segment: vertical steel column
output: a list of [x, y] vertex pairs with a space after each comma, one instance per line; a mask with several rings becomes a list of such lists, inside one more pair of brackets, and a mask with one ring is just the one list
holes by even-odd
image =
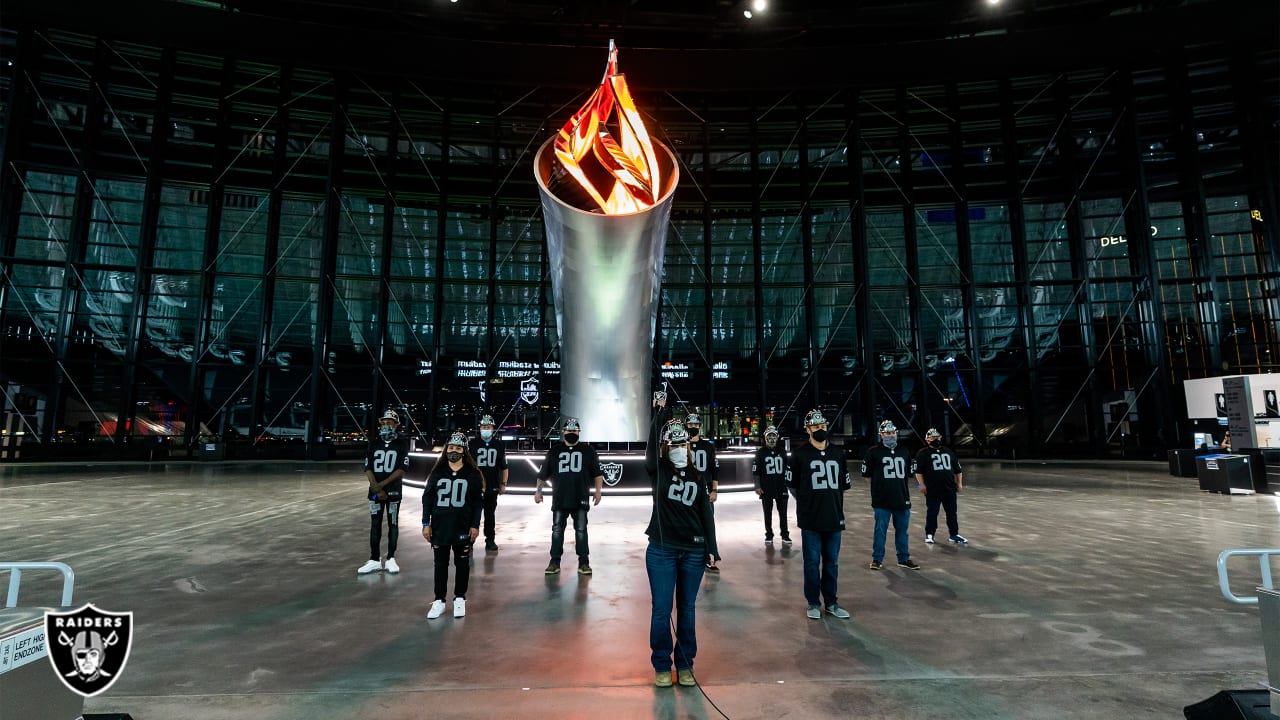
[[[232, 157], [227, 146], [230, 124], [230, 97], [234, 88], [235, 60], [226, 57], [223, 63], [219, 102], [217, 114], [212, 166], [209, 170], [211, 178], [208, 194], [208, 205], [200, 280], [200, 302], [194, 351], [191, 363], [189, 382], [191, 393], [190, 421], [187, 426], [186, 447], [191, 448], [202, 423], [201, 414], [207, 399], [200, 363], [208, 351], [213, 299], [216, 277], [216, 262], [218, 253], [225, 185], [223, 179], [225, 167]], [[226, 428], [216, 426], [208, 428], [213, 432], [223, 433]]]
[[1124, 184], [1132, 186], [1135, 195], [1124, 212], [1130, 274], [1139, 280], [1135, 282], [1140, 336], [1142, 340], [1145, 360], [1159, 375], [1144, 388], [1137, 388], [1145, 422], [1140, 421], [1139, 428], [1149, 425], [1156, 427], [1156, 437], [1139, 437], [1140, 445], [1175, 447], [1179, 436], [1170, 397], [1174, 387], [1168, 382], [1171, 374], [1166, 342], [1167, 329], [1162, 299], [1158, 291], [1160, 275], [1152, 236], [1147, 185], [1138, 142], [1137, 112], [1131, 71], [1127, 68], [1116, 71], [1111, 90], [1114, 112], [1118, 120], [1116, 141], [1120, 158], [1120, 173]]
[[[394, 232], [397, 206], [396, 193], [398, 189], [396, 156], [399, 142], [400, 128], [397, 110], [400, 98], [400, 89], [397, 84], [391, 91], [391, 105], [387, 108], [388, 120], [386, 166], [382, 172], [384, 186], [383, 218], [377, 324], [376, 331], [374, 386], [372, 395], [375, 420], [389, 403], [387, 399], [388, 391], [394, 401], [396, 394], [385, 368], [387, 344], [390, 332], [389, 310], [392, 292], [391, 278], [393, 274]], [[405, 424], [406, 429], [411, 429], [414, 423]], [[406, 406], [410, 404], [406, 399]]]
[[1180, 196], [1186, 230], [1190, 265], [1196, 281], [1195, 291], [1202, 344], [1207, 346], [1209, 361], [1208, 373], [1217, 374], [1223, 366], [1222, 337], [1219, 298], [1227, 296], [1218, 289], [1218, 267], [1213, 261], [1204, 185], [1202, 179], [1187, 66], [1183, 56], [1166, 66], [1166, 75], [1169, 86], [1171, 124], [1175, 130], [1173, 140]]
[[262, 274], [262, 296], [257, 337], [256, 357], [252, 372], [249, 428], [255, 445], [257, 441], [256, 429], [260, 421], [265, 426], [270, 425], [270, 418], [266, 417], [268, 385], [268, 358], [272, 345], [271, 338], [274, 319], [274, 303], [279, 255], [279, 238], [282, 221], [282, 186], [288, 170], [287, 146], [288, 142], [292, 77], [292, 66], [283, 66], [280, 71], [271, 185], [268, 192], [268, 211]]
[[[952, 81], [947, 84], [947, 100], [952, 120], [949, 124], [952, 156], [951, 181], [957, 194], [955, 208], [958, 258], [960, 275], [962, 304], [965, 321], [965, 352], [972, 360], [974, 367], [974, 388], [985, 387], [985, 373], [977, 347], [974, 320], [976, 303], [971, 231], [967, 195], [967, 167], [963, 138], [963, 112], [957, 83]], [[974, 438], [975, 446], [981, 450], [987, 445], [984, 404], [980, 401], [970, 408], [966, 418]], [[955, 403], [944, 401], [943, 413], [951, 413]], [[944, 437], [944, 442], [949, 445], [953, 442], [951, 437]], [[949, 419], [942, 423], [944, 429], [951, 426]]]
[[[167, 140], [171, 126], [170, 113], [174, 68], [174, 50], [162, 51], [150, 141], [149, 164], [145, 185], [135, 269], [135, 283], [126, 341], [125, 372], [118, 415], [130, 424], [136, 421], [136, 408], [139, 355], [145, 335], [148, 303], [152, 294], [153, 264], [158, 232], [158, 222], [167, 154]], [[122, 422], [117, 422], [117, 439], [122, 439]]]
[[344, 187], [345, 114], [347, 109], [347, 92], [348, 78], [341, 74], [334, 74], [334, 94], [330, 120], [329, 153], [327, 161], [325, 213], [322, 240], [320, 284], [313, 344], [312, 383], [310, 398], [311, 418], [307, 439], [307, 456], [312, 459], [327, 459], [329, 449], [323, 440], [323, 433], [333, 415], [328, 370], [328, 353], [332, 340], [333, 307], [336, 299], [337, 248]]
[[26, 29], [19, 34], [14, 67], [14, 79], [4, 106], [4, 116], [0, 120], [0, 354], [3, 354], [9, 302], [12, 264], [10, 260], [16, 252], [16, 241], [20, 224], [23, 190], [21, 163], [27, 132], [33, 120], [32, 114], [36, 104], [32, 84], [39, 75], [38, 54], [33, 46], [36, 41], [33, 31]]
[[[432, 437], [434, 438], [439, 415], [438, 411], [440, 390], [444, 370], [442, 363], [443, 284], [445, 280], [445, 245], [450, 177], [450, 134], [451, 112], [447, 109], [442, 112], [440, 145], [442, 156], [439, 177], [439, 190], [435, 256], [435, 275], [433, 289], [433, 316], [432, 323], [434, 330], [432, 349], [432, 371], [428, 397], [428, 405], [432, 414]], [[444, 427], [445, 437], [453, 428]]]
[[[89, 232], [96, 193], [92, 185], [96, 178], [96, 153], [105, 113], [104, 95], [108, 89], [104, 78], [108, 64], [108, 48], [100, 38], [95, 45], [94, 64], [87, 97], [82, 145], [78, 154], [80, 162], [71, 229], [67, 242], [68, 250], [64, 265], [64, 281], [67, 287], [61, 292], [55, 342], [56, 352], [48, 403], [40, 428], [41, 442], [51, 442], [65, 418], [65, 398], [68, 370], [66, 366], [80, 298], [84, 292], [82, 269], [86, 259]], [[92, 397], [85, 397], [87, 403], [93, 403]], [[95, 86], [101, 90], [95, 93]]]
[[[1006, 78], [1000, 80], [998, 88], [1003, 155], [1012, 257], [1012, 266], [1023, 344], [1023, 361], [1027, 368], [1027, 387], [1025, 412], [1027, 432], [1027, 450], [1033, 455], [1041, 453], [1044, 446], [1041, 434], [1041, 399], [1039, 393], [1039, 367], [1034, 326], [1034, 311], [1028, 274], [1029, 262], [1026, 240], [1025, 215], [1019, 182], [1019, 150], [1013, 106], [1011, 82]], [[976, 335], [976, 304], [966, 310], [966, 320]], [[986, 403], [987, 393], [985, 384], [980, 384], [980, 406]], [[976, 341], [974, 346], [975, 354], [979, 349]], [[980, 356], [975, 364], [981, 367]]]
[[850, 221], [852, 270], [854, 281], [855, 323], [857, 336], [862, 346], [861, 369], [857, 384], [860, 388], [861, 412], [859, 431], [864, 437], [872, 434], [876, 419], [876, 392], [874, 386], [875, 346], [871, 330], [869, 275], [869, 252], [866, 223], [865, 176], [862, 165], [861, 116], [859, 112], [860, 92], [849, 88], [846, 109], [849, 129], [846, 156], [849, 180], [850, 212], [859, 215]]
[[807, 124], [806, 109], [802, 104], [797, 104], [796, 110], [801, 116], [798, 144], [800, 206], [802, 239], [804, 297], [805, 313], [806, 347], [808, 367], [808, 378], [811, 382], [811, 409], [820, 407], [821, 401], [818, 366], [819, 360], [819, 350], [816, 346], [816, 285], [813, 252], [813, 222], [809, 181]]
[[[488, 204], [489, 226], [489, 238], [487, 258], [487, 272], [488, 276], [486, 309], [488, 318], [487, 325], [486, 376], [481, 380], [487, 385], [496, 374], [495, 368], [497, 361], [495, 339], [497, 327], [496, 317], [497, 303], [498, 237], [499, 233], [500, 211], [498, 188], [501, 181], [499, 173], [499, 162], [501, 142], [501, 119], [498, 113], [502, 108], [500, 91], [495, 91], [494, 108], [491, 130], [490, 195]], [[486, 390], [483, 412], [489, 409], [488, 395]]]
[[[753, 106], [748, 108], [749, 121], [749, 162], [751, 182], [751, 206], [754, 294], [756, 362], [759, 372], [758, 390], [761, 418], [769, 413], [769, 380], [768, 359], [764, 347], [763, 254], [762, 221], [760, 201], [761, 190], [759, 173], [758, 108]], [[707, 165], [712, 164], [709, 142], [703, 147]]]
[[[900, 174], [899, 185], [904, 198], [903, 212], [903, 246], [906, 262], [908, 299], [909, 346], [916, 368], [916, 392], [912, 395], [923, 401], [922, 394], [928, 383], [926, 370], [923, 363], [924, 349], [920, 319], [921, 295], [914, 188], [913, 167], [907, 94], [906, 87], [901, 85], [896, 88], [896, 112], [900, 121], [898, 135], [899, 144]], [[914, 432], [920, 433], [920, 428], [913, 427]]]
[[[1100, 422], [1101, 399], [1094, 373], [1098, 363], [1098, 348], [1092, 323], [1093, 317], [1090, 289], [1091, 265], [1084, 245], [1080, 190], [1082, 181], [1078, 174], [1077, 157], [1069, 82], [1063, 79], [1055, 84], [1056, 111], [1062, 118], [1057, 135], [1057, 144], [1060, 154], [1059, 166], [1064, 195], [1067, 199], [1066, 223], [1071, 251], [1071, 266], [1077, 301], [1076, 314], [1087, 373], [1086, 377], [1087, 393], [1075, 401], [1083, 403], [1082, 409], [1090, 445], [1094, 455], [1101, 457], [1107, 451], [1104, 427]], [[1070, 406], [1063, 411], [1070, 412]]]

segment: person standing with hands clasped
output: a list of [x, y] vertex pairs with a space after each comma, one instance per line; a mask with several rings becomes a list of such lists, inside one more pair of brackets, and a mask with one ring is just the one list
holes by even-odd
[[895, 531], [895, 544], [898, 566], [905, 569], [919, 570], [920, 566], [910, 559], [908, 529], [911, 503], [908, 485], [908, 472], [912, 464], [912, 458], [907, 450], [897, 446], [898, 436], [897, 429], [892, 421], [884, 420], [879, 427], [881, 442], [868, 450], [861, 467], [861, 475], [870, 479], [870, 490], [875, 522], [873, 549], [873, 557], [868, 567], [873, 570], [882, 570], [888, 527], [891, 520]]
[[772, 545], [774, 538], [772, 522], [773, 507], [776, 502], [779, 521], [779, 529], [784, 546], [790, 546], [792, 542], [788, 527], [788, 499], [785, 467], [787, 458], [778, 445], [779, 431], [771, 425], [766, 428], [763, 436], [765, 445], [758, 450], [753, 458], [752, 471], [756, 494], [762, 500], [766, 533], [765, 544]]
[[845, 452], [829, 445], [828, 422], [820, 410], [807, 412], [804, 422], [809, 441], [792, 451], [788, 484], [796, 499], [797, 523], [801, 529], [804, 576], [804, 594], [808, 605], [807, 618], [821, 619], [820, 599], [824, 602], [827, 614], [846, 620], [851, 615], [837, 602], [838, 559], [845, 522], [843, 498], [850, 485]]
[[[651, 657], [656, 687], [672, 686], [672, 655], [678, 683], [683, 686], [697, 685], [692, 666], [697, 652], [695, 621], [695, 601], [704, 575], [706, 558], [717, 551], [706, 477], [689, 462], [689, 435], [683, 423], [676, 421], [663, 426], [666, 396], [661, 392], [655, 394], [654, 406], [658, 411], [650, 431], [646, 455], [646, 466], [653, 488], [653, 508], [646, 532], [649, 542], [646, 553], [646, 567], [652, 598], [650, 633]], [[671, 631], [673, 599], [676, 621], [674, 646]]]
[[484, 490], [484, 478], [467, 450], [468, 442], [464, 433], [454, 432], [448, 440], [444, 452], [428, 476], [423, 494], [422, 533], [424, 538], [431, 543], [434, 554], [434, 587], [435, 599], [427, 615], [428, 619], [436, 619], [445, 613], [450, 553], [454, 555], [455, 585], [453, 616], [457, 618], [465, 617], [465, 599], [468, 588], [472, 545], [478, 535], [482, 509], [481, 496]]
[[498, 548], [496, 541], [495, 515], [498, 495], [506, 493], [508, 478], [508, 465], [503, 442], [495, 437], [495, 425], [492, 415], [486, 414], [479, 419], [479, 436], [470, 440], [470, 452], [487, 481], [483, 498], [483, 511], [485, 546], [486, 552], [496, 552]]
[[[369, 515], [371, 520], [370, 539], [370, 559], [356, 570], [359, 576], [383, 570], [390, 574], [398, 574], [400, 569], [395, 558], [398, 536], [398, 513], [402, 498], [402, 479], [409, 466], [409, 441], [398, 434], [399, 417], [395, 410], [389, 409], [380, 417], [377, 436], [370, 439], [364, 464], [365, 475], [368, 482]], [[382, 518], [384, 511], [387, 517], [388, 529], [388, 549], [384, 567], [380, 553], [382, 530]]]
[[[593, 571], [590, 565], [587, 522], [589, 508], [600, 503], [604, 479], [596, 451], [588, 444], [579, 442], [581, 428], [577, 418], [566, 418], [563, 427], [563, 442], [555, 444], [548, 452], [537, 477], [534, 499], [537, 504], [543, 501], [542, 487], [549, 478], [552, 482], [552, 504], [553, 522], [550, 562], [544, 572], [548, 575], [559, 574], [567, 519], [573, 517], [575, 533], [575, 549], [579, 560], [578, 571], [579, 575], [591, 575]], [[594, 483], [594, 498], [589, 493], [588, 480]]]
[[935, 428], [930, 428], [925, 435], [927, 445], [916, 454], [913, 470], [918, 488], [925, 496], [927, 510], [925, 528], [925, 544], [935, 544], [934, 538], [940, 506], [945, 510], [950, 542], [964, 545], [968, 541], [958, 532], [957, 493], [963, 492], [963, 472], [960, 462], [953, 452], [941, 444], [941, 433]]

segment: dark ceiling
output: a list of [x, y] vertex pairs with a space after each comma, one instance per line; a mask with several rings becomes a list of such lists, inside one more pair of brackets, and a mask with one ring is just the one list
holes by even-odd
[[986, 0], [768, 0], [768, 8], [749, 19], [742, 14], [757, 0], [456, 0], [232, 0], [167, 0], [237, 13], [375, 30], [390, 29], [459, 40], [598, 47], [611, 38], [628, 47], [698, 49], [820, 47], [914, 42], [970, 35], [1077, 27], [1082, 29], [1112, 16], [1158, 12], [1211, 0], [1002, 0], [994, 6]]

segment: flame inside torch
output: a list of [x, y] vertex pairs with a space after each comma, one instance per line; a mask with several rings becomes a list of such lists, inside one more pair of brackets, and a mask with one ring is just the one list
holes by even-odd
[[[554, 141], [554, 151], [559, 164], [594, 204], [590, 209], [608, 215], [635, 213], [651, 208], [662, 195], [660, 172], [654, 146], [631, 96], [624, 75], [617, 73], [618, 50], [611, 40], [606, 70], [601, 84], [587, 101], [560, 130]], [[617, 118], [610, 120], [616, 108]]]

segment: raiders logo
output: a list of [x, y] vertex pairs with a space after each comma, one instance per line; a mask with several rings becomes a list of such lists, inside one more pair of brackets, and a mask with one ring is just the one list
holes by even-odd
[[534, 405], [538, 402], [539, 394], [538, 382], [536, 377], [530, 377], [521, 381], [520, 388], [520, 399], [529, 405]]
[[611, 487], [616, 486], [622, 478], [623, 470], [623, 465], [620, 463], [601, 463], [600, 467], [604, 476], [605, 484]]
[[45, 629], [49, 660], [59, 678], [68, 689], [85, 697], [92, 697], [103, 693], [113, 685], [126, 665], [132, 646], [133, 612], [114, 613], [101, 610], [89, 603], [77, 609], [66, 613], [45, 612]]

